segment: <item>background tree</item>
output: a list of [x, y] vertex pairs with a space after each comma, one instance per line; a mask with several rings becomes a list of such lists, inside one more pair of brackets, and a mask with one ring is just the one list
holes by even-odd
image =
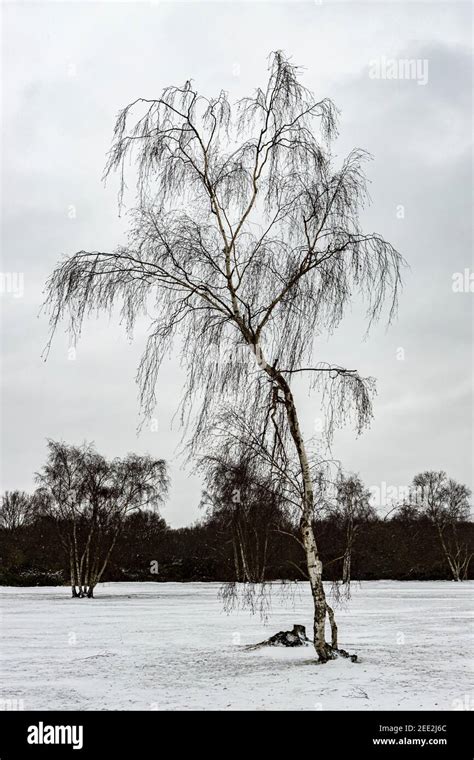
[[10, 531], [14, 531], [27, 522], [31, 516], [32, 512], [32, 499], [30, 495], [23, 491], [17, 490], [12, 491], [6, 491], [2, 497], [0, 507], [0, 526]]
[[272, 559], [272, 533], [284, 531], [289, 525], [289, 520], [285, 512], [285, 504], [282, 493], [278, 491], [270, 473], [265, 474], [260, 470], [256, 461], [243, 452], [237, 461], [226, 460], [222, 457], [208, 456], [201, 461], [201, 467], [206, 473], [206, 490], [203, 494], [202, 506], [206, 508], [207, 524], [215, 526], [220, 532], [225, 544], [231, 544], [236, 582], [257, 583], [267, 580], [268, 566]]
[[[130, 332], [145, 308], [155, 310], [148, 341], [138, 372], [144, 414], [154, 408], [157, 376], [162, 359], [178, 337], [187, 380], [182, 406], [183, 420], [193, 421], [193, 449], [199, 452], [216, 412], [223, 406], [245, 411], [254, 428], [274, 450], [274, 466], [281, 468], [293, 457], [299, 497], [300, 527], [314, 607], [314, 646], [321, 662], [334, 656], [335, 638], [329, 646], [324, 633], [328, 610], [322, 579], [323, 570], [313, 529], [315, 494], [311, 463], [292, 389], [295, 374], [307, 372], [315, 335], [336, 328], [354, 291], [366, 299], [369, 325], [380, 316], [385, 299], [389, 298], [388, 320], [394, 313], [400, 281], [401, 256], [378, 233], [364, 233], [358, 219], [367, 196], [363, 166], [367, 153], [354, 149], [338, 168], [334, 166], [330, 145], [336, 134], [337, 111], [330, 99], [318, 99], [301, 84], [299, 69], [280, 52], [271, 55], [267, 85], [233, 107], [223, 90], [214, 98], [201, 97], [189, 81], [182, 86], [167, 87], [158, 98], [138, 98], [119, 113], [105, 174], [118, 170], [121, 178], [119, 202], [123, 200], [126, 167], [134, 156], [137, 169], [137, 206], [133, 214], [128, 242], [113, 252], [78, 252], [61, 263], [49, 279], [47, 301], [50, 309], [52, 334], [62, 318], [68, 319], [73, 341], [79, 336], [83, 321], [90, 313], [113, 310], [118, 301], [122, 301], [122, 315]], [[319, 361], [308, 369], [328, 404], [328, 431], [352, 415], [359, 433], [372, 417], [370, 394], [374, 382], [352, 370]], [[249, 358], [235, 361], [243, 345]]]
[[365, 488], [359, 476], [354, 474], [345, 475], [339, 472], [335, 485], [335, 500], [330, 506], [328, 512], [328, 519], [336, 524], [344, 535], [344, 553], [342, 559], [342, 568], [341, 579], [343, 585], [349, 586], [351, 579], [351, 565], [353, 552], [357, 534], [367, 522], [376, 518], [376, 512], [370, 504], [370, 491]]
[[167, 492], [168, 484], [165, 461], [131, 454], [122, 459], [118, 458], [109, 461], [96, 452], [92, 444], [73, 446], [60, 442], [48, 441], [48, 461], [37, 477], [39, 488], [36, 495], [38, 507], [41, 512], [54, 518], [60, 540], [69, 560], [72, 597], [93, 597], [95, 586], [100, 582], [126, 518], [133, 511], [147, 507], [157, 507], [162, 501]]
[[425, 471], [415, 476], [412, 483], [409, 503], [401, 506], [400, 512], [404, 516], [417, 514], [425, 517], [433, 524], [436, 530], [442, 552], [451, 572], [453, 580], [460, 581], [467, 578], [469, 565], [474, 552], [472, 547], [462, 536], [462, 524], [469, 520], [470, 514], [470, 500], [471, 492], [469, 488], [448, 477], [444, 471]]

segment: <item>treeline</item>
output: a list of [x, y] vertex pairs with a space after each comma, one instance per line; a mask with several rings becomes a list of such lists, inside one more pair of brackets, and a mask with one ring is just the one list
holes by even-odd
[[[141, 512], [128, 516], [103, 576], [102, 581], [238, 581], [235, 565], [232, 526], [224, 526], [213, 518], [207, 518], [194, 526], [178, 529], [169, 529], [164, 519], [155, 513]], [[352, 548], [351, 579], [367, 580], [386, 579], [408, 580], [451, 579], [452, 575], [439, 543], [436, 526], [426, 517], [410, 518], [396, 515], [388, 520], [376, 518], [358, 525], [357, 538]], [[57, 526], [50, 517], [39, 517], [14, 529], [0, 528], [0, 585], [66, 585], [69, 581], [69, 566], [57, 537]], [[282, 521], [279, 525], [273, 524], [268, 534], [265, 580], [288, 579], [305, 579], [305, 565], [303, 553], [298, 541], [298, 529]], [[325, 579], [335, 580], [342, 578], [343, 558], [346, 547], [346, 531], [338, 521], [328, 518], [317, 523]], [[456, 528], [467, 544], [474, 547], [474, 525], [470, 522], [460, 522]], [[474, 578], [472, 562], [465, 577]]]
[[[33, 585], [70, 584], [73, 597], [92, 597], [99, 581], [213, 581], [255, 583], [281, 579], [298, 580], [306, 578], [305, 554], [301, 540], [300, 514], [283, 478], [275, 477], [274, 470], [262, 468], [257, 459], [243, 451], [235, 462], [213, 456], [201, 460], [206, 485], [201, 497], [202, 519], [191, 527], [171, 530], [158, 510], [167, 496], [169, 484], [166, 461], [133, 454], [107, 461], [90, 443], [76, 446], [49, 440], [46, 465], [36, 475], [37, 488], [32, 495], [19, 491], [5, 492], [0, 503], [0, 585]], [[319, 498], [314, 522], [325, 579], [349, 584], [351, 580], [395, 579], [400, 580], [449, 579], [460, 581], [474, 577], [471, 560], [474, 553], [474, 526], [470, 521], [470, 490], [441, 471], [426, 471], [415, 476], [402, 501], [383, 518], [372, 506], [371, 494], [358, 476], [338, 471], [333, 479], [322, 469], [314, 478]]]

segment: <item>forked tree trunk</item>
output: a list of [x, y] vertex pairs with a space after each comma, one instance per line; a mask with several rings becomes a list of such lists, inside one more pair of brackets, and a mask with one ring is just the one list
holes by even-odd
[[460, 568], [456, 562], [453, 559], [444, 538], [443, 532], [441, 527], [438, 522], [436, 525], [442, 549], [451, 572], [454, 581], [458, 582], [461, 581]]
[[[117, 540], [121, 530], [121, 526], [119, 525], [114, 532], [111, 542], [101, 565], [99, 556], [97, 556], [94, 566], [95, 566], [94, 570], [90, 576], [87, 591], [87, 598], [94, 598], [94, 590], [96, 586], [101, 580], [106, 569]], [[99, 552], [100, 548], [97, 548], [97, 552]]]
[[462, 580], [464, 581], [468, 579], [468, 573], [470, 562], [472, 558], [472, 555], [468, 555], [465, 559], [462, 566]]
[[80, 562], [79, 560], [77, 536], [75, 528], [72, 535], [70, 551], [70, 566], [72, 598], [94, 598], [94, 590], [96, 586], [101, 580], [106, 568], [120, 532], [120, 526], [114, 531], [111, 542], [104, 557], [101, 554], [100, 540], [91, 554], [91, 542], [88, 541]]
[[[306, 449], [300, 427], [293, 395], [288, 384], [281, 374], [275, 372], [275, 378], [284, 394], [285, 406], [290, 432], [296, 447], [303, 480], [303, 492], [302, 515], [300, 522], [300, 529], [306, 556], [306, 563], [313, 601], [314, 609], [313, 631], [314, 635], [314, 646], [320, 662], [325, 662], [332, 657], [332, 647], [326, 643], [325, 631], [326, 616], [329, 612], [322, 579], [323, 567], [319, 555], [313, 528], [314, 508], [314, 494], [312, 478]], [[337, 627], [335, 623], [334, 614], [331, 609], [330, 616], [333, 634], [333, 640], [337, 640]]]
[[307, 570], [309, 578], [314, 608], [313, 630], [314, 638], [314, 646], [317, 654], [320, 661], [325, 662], [329, 659], [328, 654], [328, 647], [325, 638], [325, 627], [327, 608], [325, 593], [322, 580], [322, 563], [319, 559], [316, 542], [312, 525], [312, 512], [306, 507], [304, 507], [304, 514], [300, 522], [300, 528], [306, 555], [306, 560]]

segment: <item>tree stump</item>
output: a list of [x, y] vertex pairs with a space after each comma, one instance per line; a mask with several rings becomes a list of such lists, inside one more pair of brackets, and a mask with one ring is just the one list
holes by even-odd
[[306, 646], [312, 641], [307, 638], [305, 626], [297, 624], [294, 624], [292, 631], [281, 631], [275, 634], [268, 639], [256, 645], [249, 647], [253, 649], [265, 646], [284, 646], [289, 647]]
[[[282, 646], [289, 647], [306, 646], [313, 643], [306, 635], [306, 630], [305, 626], [298, 624], [294, 624], [292, 631], [281, 631], [275, 634], [268, 639], [255, 645], [250, 645], [245, 649], [254, 650], [262, 647], [271, 646]], [[358, 661], [357, 655], [351, 655], [345, 650], [332, 648], [328, 643], [327, 648], [327, 653], [329, 661], [340, 657], [348, 659], [354, 663]]]

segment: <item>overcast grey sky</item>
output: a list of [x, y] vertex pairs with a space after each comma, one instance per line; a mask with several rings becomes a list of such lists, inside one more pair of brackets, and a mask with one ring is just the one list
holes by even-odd
[[[347, 470], [359, 472], [368, 486], [404, 486], [420, 469], [443, 469], [472, 487], [473, 292], [453, 292], [453, 273], [472, 270], [471, 3], [340, 3], [324, 2], [195, 2], [9, 3], [2, 6], [2, 342], [2, 489], [32, 488], [34, 471], [44, 462], [46, 437], [62, 438], [73, 444], [90, 439], [109, 457], [144, 450], [172, 461], [173, 488], [163, 515], [172, 526], [188, 524], [199, 516], [200, 481], [182, 470], [175, 451], [181, 431], [170, 423], [178, 402], [182, 380], [178, 361], [172, 357], [160, 374], [156, 422], [136, 435], [139, 413], [134, 375], [146, 334], [139, 329], [132, 344], [117, 325], [104, 318], [87, 325], [75, 359], [70, 356], [67, 336], [60, 331], [46, 364], [40, 356], [48, 335], [45, 317], [38, 317], [44, 282], [61, 255], [81, 249], [109, 250], [123, 240], [127, 220], [117, 218], [116, 185], [102, 186], [100, 178], [117, 110], [139, 96], [155, 97], [166, 84], [179, 84], [192, 76], [199, 91], [211, 96], [224, 87], [235, 99], [265, 82], [268, 52], [281, 48], [306, 68], [305, 82], [319, 97], [330, 96], [342, 111], [338, 155], [360, 146], [375, 155], [369, 167], [373, 203], [364, 215], [365, 228], [382, 233], [409, 261], [398, 319], [387, 333], [381, 324], [365, 342], [363, 319], [356, 308], [329, 343], [321, 343], [319, 358], [358, 368], [362, 374], [378, 378], [374, 424], [360, 439], [350, 430], [336, 434], [333, 451]], [[383, 78], [392, 59], [398, 61], [419, 61], [416, 78]], [[306, 434], [311, 435], [320, 412], [317, 400], [301, 396]], [[24, 294], [11, 292], [21, 281], [6, 278], [6, 273], [24, 275]]]

